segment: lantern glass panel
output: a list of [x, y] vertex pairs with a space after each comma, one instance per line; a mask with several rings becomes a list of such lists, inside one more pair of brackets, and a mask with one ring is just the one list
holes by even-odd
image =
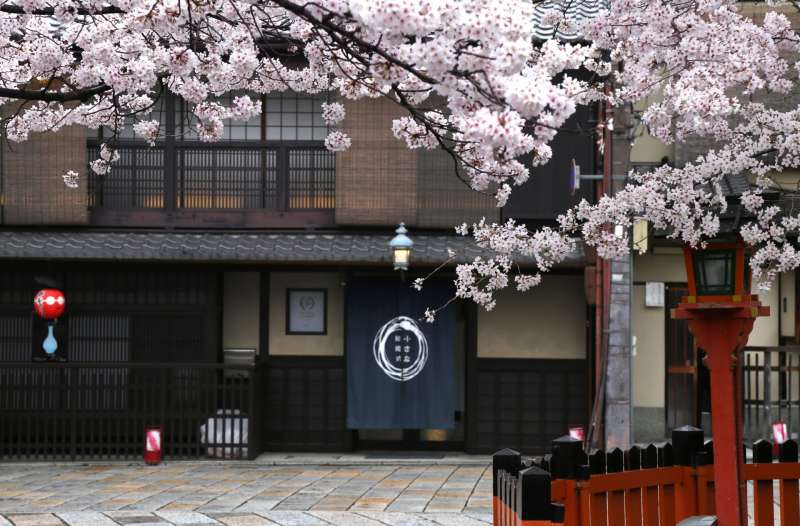
[[735, 287], [735, 263], [736, 259], [734, 250], [710, 250], [698, 251], [693, 253], [695, 276], [698, 295], [733, 295]]
[[394, 260], [394, 264], [395, 268], [407, 269], [409, 263], [411, 250], [406, 247], [395, 247], [393, 250]]

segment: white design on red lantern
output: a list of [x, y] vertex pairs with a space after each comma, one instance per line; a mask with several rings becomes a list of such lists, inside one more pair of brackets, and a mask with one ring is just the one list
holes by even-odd
[[48, 320], [52, 320], [60, 317], [64, 312], [66, 305], [66, 300], [64, 294], [60, 290], [54, 289], [42, 289], [35, 294], [34, 303], [34, 307], [37, 314], [42, 318]]
[[155, 452], [160, 451], [161, 447], [161, 435], [160, 430], [154, 429], [148, 429], [146, 436], [146, 451], [151, 452]]

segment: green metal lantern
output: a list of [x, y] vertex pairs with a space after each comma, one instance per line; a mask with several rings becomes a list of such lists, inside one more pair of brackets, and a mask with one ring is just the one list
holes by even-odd
[[732, 240], [721, 239], [709, 241], [704, 249], [694, 249], [688, 246], [684, 246], [684, 253], [689, 291], [689, 302], [742, 301], [745, 296], [750, 294], [750, 272], [744, 244], [739, 238]]

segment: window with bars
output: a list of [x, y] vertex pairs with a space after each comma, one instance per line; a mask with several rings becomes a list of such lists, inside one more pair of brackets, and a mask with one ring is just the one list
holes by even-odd
[[[321, 103], [328, 101], [328, 94], [308, 94], [287, 91], [266, 95], [250, 95], [253, 100], [261, 104], [261, 114], [244, 121], [229, 119], [224, 120], [223, 140], [240, 141], [324, 141], [328, 131], [328, 127], [322, 117]], [[134, 132], [133, 125], [137, 120], [158, 120], [161, 124], [161, 140], [166, 135], [173, 135], [177, 141], [199, 141], [196, 129], [197, 119], [192, 112], [192, 105], [180, 99], [175, 99], [172, 110], [175, 114], [175, 130], [168, 130], [166, 95], [162, 95], [154, 104], [151, 112], [137, 117], [125, 117], [117, 137], [121, 140], [143, 140]], [[88, 135], [90, 139], [104, 140], [111, 137], [113, 131], [108, 126], [89, 130]], [[229, 93], [212, 100], [226, 107], [230, 107], [239, 93]]]
[[[321, 104], [328, 99], [326, 94], [311, 95], [288, 92], [260, 96], [262, 113], [245, 122], [226, 119], [223, 139], [215, 143], [199, 142], [195, 128], [196, 120], [191, 113], [189, 104], [175, 98], [162, 97], [150, 117], [162, 122], [161, 138], [153, 148], [140, 139], [129, 125], [121, 132], [117, 146], [121, 157], [107, 177], [90, 174], [90, 205], [96, 208], [133, 209], [200, 209], [329, 210], [334, 208], [335, 178], [335, 157], [322, 143], [329, 130], [322, 117]], [[101, 128], [90, 133], [88, 156], [90, 162], [99, 157], [99, 146], [111, 131]], [[228, 94], [216, 100], [229, 106], [237, 94]], [[174, 118], [167, 119], [168, 112], [174, 113]]]

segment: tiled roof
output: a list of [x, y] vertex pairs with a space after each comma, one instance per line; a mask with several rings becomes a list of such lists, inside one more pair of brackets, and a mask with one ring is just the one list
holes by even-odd
[[[535, 7], [534, 13], [536, 24], [534, 35], [538, 40], [544, 40], [556, 38], [562, 41], [572, 42], [582, 40], [583, 36], [578, 30], [579, 23], [597, 17], [602, 10], [610, 9], [610, 0], [546, 0]], [[569, 23], [565, 29], [563, 24], [556, 27], [543, 23], [544, 16], [551, 10], [557, 10], [565, 13], [566, 19]]]
[[726, 196], [739, 196], [743, 193], [751, 188], [749, 181], [744, 173], [738, 173], [736, 174], [729, 174], [724, 176], [721, 181], [722, 190]]
[[[165, 233], [139, 232], [62, 232], [0, 231], [0, 260], [19, 259], [41, 259], [108, 261], [152, 261], [302, 263], [390, 264], [389, 235], [347, 234], [202, 233], [173, 232]], [[414, 242], [413, 262], [421, 264], [439, 264], [446, 260], [448, 247], [458, 254], [457, 261], [470, 261], [476, 256], [489, 256], [488, 252], [475, 246], [471, 239], [459, 236], [431, 235], [415, 235], [411, 234]], [[581, 266], [585, 260], [582, 244], [561, 266]], [[530, 258], [518, 263], [533, 263]]]

